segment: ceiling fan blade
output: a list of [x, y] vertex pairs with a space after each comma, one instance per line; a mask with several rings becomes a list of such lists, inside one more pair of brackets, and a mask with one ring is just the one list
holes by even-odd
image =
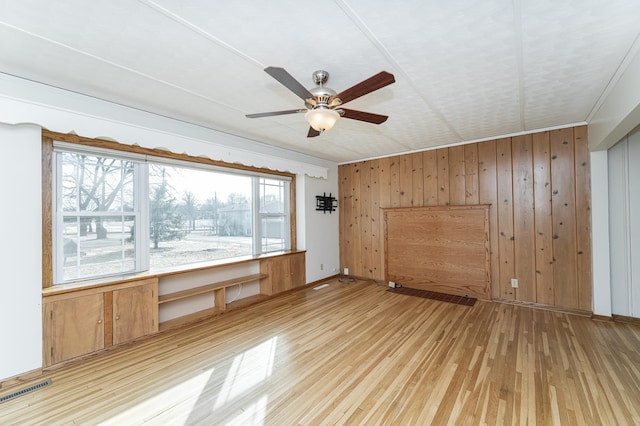
[[248, 118], [258, 118], [283, 115], [298, 113], [305, 113], [309, 110], [305, 109], [295, 109], [293, 110], [289, 110], [275, 111], [259, 113], [250, 114], [246, 114], [247, 119]]
[[268, 67], [263, 70], [266, 72], [283, 85], [299, 97], [304, 100], [315, 97], [311, 93], [283, 68], [277, 67]]
[[347, 118], [362, 121], [376, 124], [380, 124], [384, 122], [388, 119], [388, 116], [355, 110], [340, 108], [344, 113], [340, 115], [344, 118]]
[[309, 129], [307, 137], [315, 137], [320, 135], [320, 132], [316, 130], [311, 127], [309, 127]]
[[339, 98], [342, 102], [344, 104], [357, 98], [391, 84], [395, 82], [393, 74], [383, 71], [343, 91], [332, 98]]

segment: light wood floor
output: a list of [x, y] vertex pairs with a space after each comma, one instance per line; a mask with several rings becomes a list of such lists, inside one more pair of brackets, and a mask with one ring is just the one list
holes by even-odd
[[324, 424], [374, 424], [415, 425], [442, 424], [621, 424], [640, 424], [640, 325], [597, 322], [589, 318], [497, 303], [479, 302], [472, 308], [385, 292], [386, 287], [366, 282], [347, 284], [335, 282], [323, 290], [301, 290], [237, 312], [230, 312], [189, 329], [166, 333], [160, 337], [50, 374], [53, 385], [0, 405], [0, 424], [154, 424], [169, 425], [266, 424], [271, 425]]

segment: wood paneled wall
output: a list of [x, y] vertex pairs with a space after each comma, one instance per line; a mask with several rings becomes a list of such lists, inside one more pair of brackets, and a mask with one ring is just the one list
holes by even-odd
[[[586, 126], [582, 126], [390, 157], [342, 165], [339, 169], [340, 257], [341, 268], [348, 267], [351, 275], [383, 281], [385, 277], [382, 208], [422, 206], [490, 204], [491, 284], [492, 298], [528, 302], [590, 312], [592, 305], [590, 194], [590, 171]], [[519, 279], [519, 288], [511, 288], [511, 278]]]

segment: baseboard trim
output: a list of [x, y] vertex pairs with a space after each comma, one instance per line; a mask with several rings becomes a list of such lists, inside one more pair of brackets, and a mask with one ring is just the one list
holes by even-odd
[[587, 317], [592, 317], [592, 312], [588, 311], [573, 309], [564, 308], [551, 305], [542, 304], [531, 302], [526, 302], [513, 300], [503, 299], [492, 299], [491, 302], [495, 302], [500, 303], [518, 306], [527, 307], [543, 310], [551, 311], [555, 312], [575, 315]]
[[40, 379], [43, 375], [43, 369], [39, 368], [22, 374], [5, 379], [0, 381], [0, 392], [4, 392], [6, 390], [20, 385], [24, 385], [36, 379]]
[[630, 323], [631, 324], [640, 325], [640, 318], [625, 316], [614, 314], [612, 316], [613, 321], [616, 322]]
[[610, 316], [601, 315], [593, 314], [591, 317], [591, 319], [595, 321], [612, 322], [613, 320], [614, 319]]

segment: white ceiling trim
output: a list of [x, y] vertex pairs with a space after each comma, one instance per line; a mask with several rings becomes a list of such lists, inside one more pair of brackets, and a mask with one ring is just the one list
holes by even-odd
[[221, 40], [203, 29], [179, 16], [166, 8], [150, 0], [137, 0], [141, 3], [158, 12], [195, 33], [214, 43], [241, 58], [261, 68], [265, 68], [266, 66], [250, 56], [243, 53], [229, 44]]
[[[362, 32], [392, 65], [396, 75], [400, 75], [403, 80], [409, 83], [414, 92], [425, 102], [434, 114], [455, 137], [460, 140], [463, 139], [456, 129], [449, 122], [431, 99], [423, 93], [423, 89], [415, 82], [409, 76], [387, 48], [378, 40], [366, 24], [349, 5], [346, 4], [344, 0], [337, 0], [336, 2], [349, 18]], [[422, 86], [428, 86], [428, 83], [422, 81]], [[429, 90], [424, 91], [429, 92]]]
[[[199, 93], [180, 86], [128, 67], [119, 64], [96, 55], [75, 48], [68, 45], [31, 32], [0, 21], [0, 24], [6, 27], [42, 41], [52, 44], [67, 50], [92, 59], [116, 68], [139, 76], [178, 90], [189, 95], [199, 98], [228, 109], [232, 109], [241, 112], [236, 108], [228, 104], [220, 102], [220, 101], [203, 95]], [[57, 87], [60, 89], [65, 90], [64, 88]], [[109, 102], [109, 100], [101, 99]]]
[[410, 154], [457, 146], [483, 142], [500, 139], [521, 136], [543, 132], [563, 129], [586, 125], [589, 123], [585, 122], [576, 122], [563, 125], [518, 132], [495, 136], [471, 140], [464, 141], [456, 143], [446, 144], [427, 148], [408, 151], [400, 154], [394, 154], [365, 158], [361, 160], [337, 163], [339, 165], [350, 164], [362, 161], [369, 161], [387, 157], [391, 157], [399, 155]]

